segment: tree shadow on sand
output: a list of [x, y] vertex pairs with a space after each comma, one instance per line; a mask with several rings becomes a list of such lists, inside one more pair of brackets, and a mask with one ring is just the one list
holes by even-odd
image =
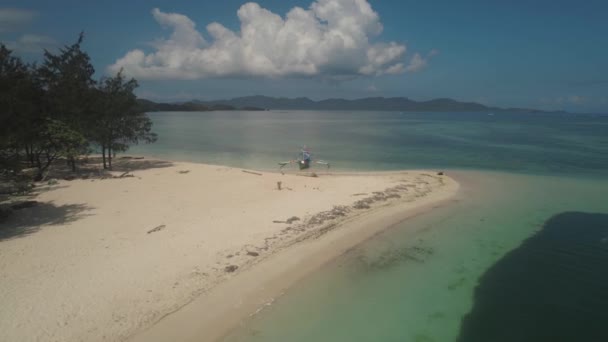
[[91, 215], [85, 213], [93, 209], [84, 204], [67, 204], [58, 206], [51, 203], [38, 203], [33, 206], [16, 210], [12, 209], [12, 214], [0, 222], [0, 241], [27, 236], [37, 232], [42, 229], [50, 229], [54, 226], [73, 222], [86, 216]]
[[527, 240], [519, 247], [510, 252], [490, 268], [480, 279], [479, 284], [475, 290], [474, 305], [470, 313], [463, 319], [458, 342], [484, 342], [599, 341], [608, 341], [608, 309], [608, 214], [575, 212], [564, 212], [550, 218], [539, 232]]
[[163, 168], [174, 166], [175, 165], [171, 162], [159, 160], [144, 160], [122, 159], [118, 159], [113, 165], [113, 171], [123, 172], [130, 171], [136, 171], [152, 169]]
[[79, 161], [77, 165], [77, 171], [73, 172], [66, 164], [65, 161], [59, 161], [53, 165], [48, 174], [47, 179], [53, 178], [70, 180], [75, 179], [100, 179], [113, 178], [111, 171], [120, 173], [170, 167], [175, 165], [171, 162], [162, 160], [144, 159], [130, 157], [120, 157], [114, 160], [112, 170], [104, 169], [101, 157], [89, 157]]

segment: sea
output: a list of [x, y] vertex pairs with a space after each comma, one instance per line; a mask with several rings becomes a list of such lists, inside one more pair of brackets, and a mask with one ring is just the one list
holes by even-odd
[[608, 341], [608, 114], [478, 112], [474, 113], [427, 113], [354, 111], [220, 111], [216, 112], [173, 112], [149, 113], [159, 138], [155, 144], [133, 146], [130, 152], [169, 160], [207, 163], [262, 170], [277, 170], [279, 162], [293, 159], [304, 145], [312, 151], [313, 159], [330, 162], [330, 172], [429, 169], [452, 175], [461, 183], [461, 190], [451, 201], [397, 225], [345, 253], [293, 287], [225, 337], [224, 342], [334, 341], [467, 342], [555, 341]]

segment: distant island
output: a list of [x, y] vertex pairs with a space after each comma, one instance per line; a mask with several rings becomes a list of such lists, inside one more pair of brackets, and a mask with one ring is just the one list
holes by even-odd
[[226, 110], [249, 110], [253, 111], [266, 110], [367, 110], [390, 111], [419, 112], [439, 112], [443, 111], [456, 112], [497, 112], [506, 111], [511, 112], [536, 113], [563, 112], [561, 111], [545, 111], [536, 109], [518, 108], [504, 108], [492, 107], [473, 102], [462, 102], [447, 98], [441, 98], [424, 101], [417, 101], [402, 97], [371, 97], [351, 100], [345, 99], [330, 99], [315, 101], [305, 97], [291, 98], [279, 98], [257, 95], [223, 100], [203, 101], [195, 100], [179, 103], [158, 103], [144, 99], [138, 99], [141, 106], [148, 112], [161, 111], [203, 111]]
[[199, 101], [192, 101], [180, 103], [159, 103], [144, 99], [139, 99], [137, 100], [142, 109], [147, 112], [172, 111], [180, 111], [184, 112], [197, 111], [224, 111], [237, 110], [260, 111], [266, 110], [262, 108], [251, 106], [234, 106], [229, 104], [216, 102], [212, 103], [208, 103]]

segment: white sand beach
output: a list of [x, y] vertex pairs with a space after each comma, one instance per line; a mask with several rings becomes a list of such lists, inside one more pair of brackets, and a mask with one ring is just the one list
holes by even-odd
[[[117, 176], [131, 169], [127, 177], [60, 180], [54, 185], [39, 185], [28, 199], [37, 201], [37, 205], [16, 210], [0, 228], [0, 341], [121, 341], [214, 340], [245, 318], [258, 310], [299, 279], [349, 248], [407, 217], [432, 208], [456, 193], [459, 184], [451, 178], [432, 171], [414, 171], [371, 173], [322, 173], [317, 177], [256, 171], [249, 173], [237, 168], [199, 164], [125, 159], [113, 174]], [[280, 180], [282, 190], [276, 189]]]

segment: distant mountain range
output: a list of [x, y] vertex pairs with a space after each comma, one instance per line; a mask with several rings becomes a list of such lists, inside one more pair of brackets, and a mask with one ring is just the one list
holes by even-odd
[[522, 108], [505, 108], [491, 107], [473, 102], [462, 102], [446, 98], [442, 98], [425, 101], [416, 101], [403, 97], [394, 97], [390, 98], [380, 97], [372, 97], [352, 100], [342, 99], [330, 99], [315, 101], [305, 97], [293, 98], [278, 98], [263, 96], [248, 96], [226, 100], [204, 101], [195, 100], [181, 103], [158, 103], [143, 99], [138, 100], [146, 111], [200, 111], [223, 110], [361, 110], [431, 112], [460, 112], [501, 111], [535, 113], [542, 113], [547, 111]]
[[263, 108], [248, 106], [235, 106], [223, 103], [209, 103], [195, 100], [181, 103], [159, 103], [144, 99], [137, 99], [138, 102], [145, 112], [173, 111], [181, 111], [183, 112], [200, 111], [235, 110], [250, 110], [255, 111], [266, 110]]

